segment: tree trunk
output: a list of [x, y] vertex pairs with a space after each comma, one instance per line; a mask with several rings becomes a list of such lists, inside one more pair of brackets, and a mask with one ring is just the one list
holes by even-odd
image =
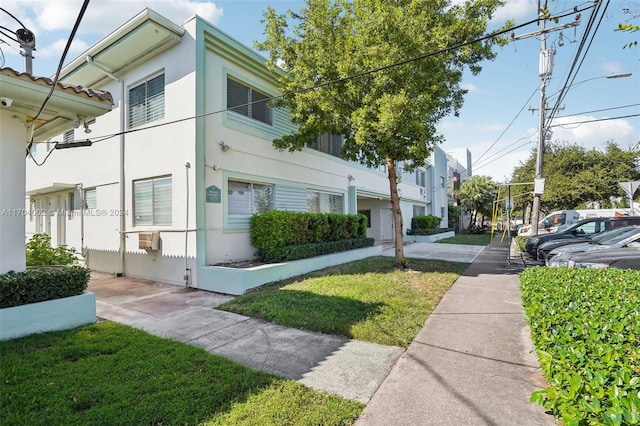
[[388, 177], [390, 185], [390, 191], [392, 210], [394, 222], [395, 255], [395, 266], [398, 268], [406, 268], [406, 259], [404, 258], [403, 241], [403, 222], [397, 186], [397, 174], [394, 160], [388, 157], [386, 158], [388, 173]]

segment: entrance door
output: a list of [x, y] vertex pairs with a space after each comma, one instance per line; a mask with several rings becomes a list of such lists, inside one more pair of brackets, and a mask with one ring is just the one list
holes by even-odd
[[381, 240], [386, 241], [393, 240], [394, 238], [393, 213], [391, 209], [381, 209]]

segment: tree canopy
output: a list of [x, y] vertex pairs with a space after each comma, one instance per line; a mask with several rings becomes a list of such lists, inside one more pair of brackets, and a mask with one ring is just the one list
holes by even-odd
[[[554, 210], [584, 208], [590, 202], [598, 202], [604, 207], [612, 207], [611, 198], [624, 197], [624, 192], [618, 182], [640, 180], [640, 150], [636, 147], [622, 149], [612, 141], [609, 141], [604, 150], [587, 149], [581, 145], [555, 142], [547, 145], [544, 152], [544, 164], [545, 192], [541, 199], [541, 211], [548, 213]], [[532, 152], [528, 160], [514, 171], [512, 183], [534, 182], [536, 153]], [[515, 186], [512, 190], [515, 198], [514, 208], [523, 213], [532, 201], [532, 196], [525, 192], [531, 192], [532, 187]]]
[[279, 79], [279, 90], [286, 95], [276, 102], [277, 106], [287, 107], [298, 130], [273, 141], [278, 149], [299, 150], [326, 132], [344, 135], [343, 157], [373, 167], [386, 164], [390, 185], [391, 203], [394, 214], [397, 266], [402, 258], [402, 219], [397, 191], [396, 165], [401, 161], [407, 171], [424, 164], [433, 149], [443, 138], [436, 130], [437, 121], [450, 114], [457, 114], [463, 103], [464, 90], [460, 85], [464, 71], [467, 67], [476, 75], [481, 69], [479, 61], [495, 58], [491, 46], [499, 41], [491, 39], [469, 44], [484, 34], [488, 22], [501, 0], [479, 0], [453, 4], [447, 0], [307, 0], [301, 11], [278, 15], [270, 7], [264, 14], [266, 41], [255, 44], [258, 49], [269, 52], [269, 67], [281, 66], [285, 71]]
[[493, 202], [496, 194], [497, 186], [490, 176], [473, 176], [462, 182], [457, 193], [461, 206], [467, 211], [473, 214], [470, 226], [475, 224], [478, 214], [485, 216], [491, 216], [492, 212]]

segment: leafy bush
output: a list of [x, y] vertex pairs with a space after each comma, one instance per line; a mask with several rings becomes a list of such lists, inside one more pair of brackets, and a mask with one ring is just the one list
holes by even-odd
[[338, 252], [373, 246], [374, 242], [374, 238], [361, 238], [357, 239], [347, 239], [336, 241], [306, 244], [302, 245], [292, 245], [273, 249], [268, 251], [262, 252], [262, 257], [264, 261], [271, 263], [294, 260], [318, 256]]
[[[260, 214], [254, 215], [251, 219], [250, 227], [251, 231], [250, 240], [252, 245], [257, 248], [261, 257], [267, 261], [276, 261], [268, 259], [292, 260], [282, 255], [284, 247], [310, 245], [347, 240], [366, 238], [367, 220], [365, 215], [326, 214], [320, 213], [305, 213], [273, 210]], [[290, 249], [294, 252], [299, 252], [304, 249]], [[302, 257], [294, 257], [298, 259]]]
[[519, 236], [515, 236], [514, 238], [516, 246], [517, 251], [520, 252], [524, 252], [525, 250], [525, 246], [527, 239], [528, 241], [529, 236], [525, 236], [521, 235]]
[[572, 268], [551, 268], [535, 267], [524, 271], [520, 276], [524, 306], [543, 372], [551, 387], [534, 393], [530, 399], [551, 411], [567, 425], [639, 425], [640, 419], [640, 271], [612, 269], [595, 270]]
[[60, 265], [69, 265], [77, 260], [77, 253], [75, 249], [64, 246], [53, 248], [51, 246], [51, 237], [46, 234], [42, 233], [40, 234], [34, 234], [26, 245], [26, 262], [27, 266]]
[[88, 284], [90, 273], [88, 269], [78, 266], [71, 267], [30, 269], [19, 273], [11, 272], [0, 276], [0, 308], [4, 308], [74, 296], [82, 294], [86, 289]]
[[431, 215], [427, 215], [425, 216], [415, 216], [412, 218], [411, 227], [412, 231], [415, 232], [419, 230], [424, 230], [433, 229], [437, 228], [440, 224], [443, 218], [437, 216]]

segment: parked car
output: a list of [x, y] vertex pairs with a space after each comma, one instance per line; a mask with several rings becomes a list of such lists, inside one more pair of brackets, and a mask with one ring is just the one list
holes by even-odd
[[548, 241], [543, 243], [538, 246], [537, 254], [537, 258], [546, 262], [551, 259], [550, 258], [549, 254], [556, 249], [575, 244], [582, 244], [586, 242], [592, 243], [596, 243], [629, 230], [632, 227], [623, 227], [619, 228], [615, 228], [593, 234], [584, 238], [564, 238]]
[[629, 247], [640, 247], [640, 226], [625, 228], [625, 231], [618, 234], [612, 235], [597, 242], [588, 242], [560, 247], [550, 252], [548, 258], [546, 265], [551, 267], [568, 266], [568, 261], [575, 255], [585, 252], [590, 252]]
[[566, 238], [585, 238], [591, 235], [610, 229], [632, 225], [640, 225], [640, 216], [627, 216], [623, 217], [603, 217], [583, 219], [571, 225], [562, 231], [551, 233], [535, 235], [529, 238], [525, 245], [525, 250], [528, 255], [534, 259], [538, 259], [537, 250], [540, 245], [548, 241], [556, 240]]
[[568, 262], [568, 267], [577, 267], [594, 269], [598, 269], [614, 267], [614, 268], [640, 270], [640, 247], [630, 247], [615, 249], [580, 253], [575, 255]]

